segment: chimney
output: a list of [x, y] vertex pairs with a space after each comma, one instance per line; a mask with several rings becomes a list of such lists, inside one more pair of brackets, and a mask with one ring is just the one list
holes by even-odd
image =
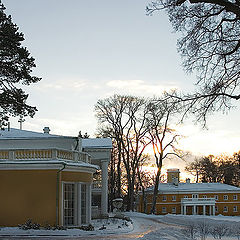
[[176, 185], [178, 184], [180, 176], [180, 172], [179, 169], [175, 169], [176, 168], [172, 169], [167, 169], [167, 183], [172, 183]]
[[48, 127], [44, 127], [43, 131], [45, 135], [46, 134], [49, 134], [50, 130], [50, 128]]

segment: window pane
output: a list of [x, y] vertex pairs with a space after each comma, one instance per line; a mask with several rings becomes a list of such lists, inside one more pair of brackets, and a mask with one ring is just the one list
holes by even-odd
[[64, 195], [63, 193], [64, 199], [64, 225], [74, 225], [74, 184], [64, 184]]
[[81, 221], [83, 224], [86, 223], [86, 184], [82, 184], [81, 187]]

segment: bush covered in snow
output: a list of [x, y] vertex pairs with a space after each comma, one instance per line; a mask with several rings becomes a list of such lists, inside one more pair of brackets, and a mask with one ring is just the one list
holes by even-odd
[[184, 227], [181, 232], [187, 237], [191, 239], [195, 239], [200, 238], [201, 240], [205, 240], [206, 239], [208, 235], [212, 235], [214, 239], [223, 239], [223, 237], [232, 236], [237, 236], [239, 240], [240, 238], [240, 226], [238, 223], [234, 228], [231, 224], [221, 223], [223, 222], [218, 223], [205, 220], [198, 220], [194, 219], [196, 220], [185, 222]]
[[31, 219], [28, 219], [24, 224], [20, 224], [18, 225], [19, 229], [26, 230], [31, 230], [29, 229], [38, 230], [42, 229], [47, 230], [66, 230], [66, 228], [62, 226], [54, 225], [56, 226], [51, 226], [50, 224], [46, 223], [42, 226], [38, 223], [34, 222], [33, 223]]

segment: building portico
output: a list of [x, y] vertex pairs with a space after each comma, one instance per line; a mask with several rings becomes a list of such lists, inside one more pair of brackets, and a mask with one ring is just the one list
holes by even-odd
[[211, 215], [215, 215], [215, 199], [213, 198], [184, 198], [182, 199], [181, 200], [181, 214], [186, 215], [188, 211], [187, 211], [189, 207], [192, 209], [192, 215], [199, 215], [197, 214], [207, 215], [207, 208], [208, 210], [208, 214]]

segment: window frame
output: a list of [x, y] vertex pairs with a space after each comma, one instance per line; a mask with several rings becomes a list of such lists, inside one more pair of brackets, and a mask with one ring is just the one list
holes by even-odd
[[233, 206], [233, 212], [238, 212], [238, 206]]
[[224, 206], [223, 211], [224, 212], [228, 212], [228, 206]]
[[192, 194], [192, 198], [196, 199], [199, 198], [199, 194]]
[[162, 195], [162, 201], [167, 201], [167, 196], [166, 195]]
[[[91, 214], [89, 209], [91, 200], [91, 185], [93, 184], [86, 182], [78, 182], [66, 181], [62, 181], [61, 186], [62, 191], [61, 192], [61, 199], [62, 197], [61, 204], [61, 216], [60, 221], [63, 226], [71, 227], [80, 226], [83, 224], [89, 223]], [[74, 220], [73, 224], [65, 224], [64, 204], [68, 204], [64, 202], [65, 198], [64, 191], [64, 186], [68, 184], [70, 184], [74, 185]], [[82, 206], [82, 199], [84, 194], [85, 202], [85, 204], [86, 205]], [[83, 207], [85, 210], [83, 215], [82, 213]], [[83, 196], [82, 191], [83, 189]]]
[[176, 207], [172, 207], [172, 214], [176, 214], [177, 211], [175, 210], [177, 210]]
[[162, 213], [167, 213], [167, 208], [166, 207], [162, 207]]
[[224, 201], [227, 201], [228, 199], [228, 195], [224, 195], [223, 198]]

